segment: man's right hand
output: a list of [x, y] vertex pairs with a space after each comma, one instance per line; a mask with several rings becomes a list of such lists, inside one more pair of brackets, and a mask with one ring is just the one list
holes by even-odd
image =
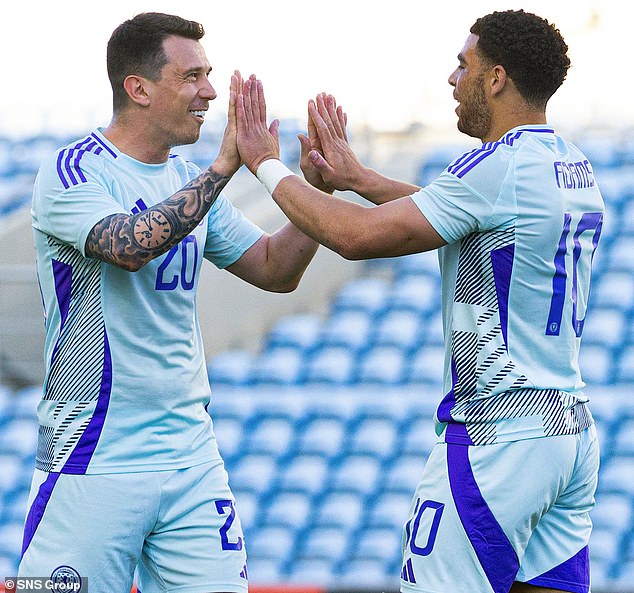
[[309, 120], [314, 128], [319, 145], [318, 149], [313, 148], [309, 153], [308, 157], [313, 166], [320, 174], [323, 180], [328, 186], [340, 190], [351, 190], [359, 192], [367, 170], [358, 159], [348, 143], [346, 130], [347, 118], [341, 107], [337, 105], [334, 96], [322, 93], [317, 96], [315, 101], [308, 101]]
[[242, 160], [252, 173], [255, 174], [259, 165], [267, 159], [280, 159], [279, 140], [278, 136], [279, 120], [274, 120], [269, 128], [266, 123], [266, 106], [262, 83], [253, 74], [243, 83], [242, 92], [237, 94], [237, 147]]

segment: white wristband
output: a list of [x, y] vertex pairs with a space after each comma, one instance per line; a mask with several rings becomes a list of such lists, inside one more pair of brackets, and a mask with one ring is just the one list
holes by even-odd
[[278, 159], [268, 159], [259, 165], [255, 175], [265, 187], [270, 194], [272, 195], [279, 182], [286, 177], [293, 175], [295, 174]]

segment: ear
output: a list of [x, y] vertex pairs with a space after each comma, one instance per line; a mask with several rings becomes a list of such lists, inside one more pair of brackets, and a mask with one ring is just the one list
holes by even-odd
[[123, 82], [123, 86], [131, 100], [140, 105], [146, 107], [150, 104], [150, 98], [147, 86], [148, 80], [136, 75], [128, 75]]
[[507, 75], [506, 71], [504, 67], [500, 65], [496, 65], [491, 69], [490, 84], [490, 88], [491, 96], [493, 97], [499, 94], [505, 87], [510, 80]]

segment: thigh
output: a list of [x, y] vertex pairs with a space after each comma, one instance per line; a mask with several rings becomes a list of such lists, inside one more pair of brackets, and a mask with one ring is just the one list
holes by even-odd
[[80, 578], [92, 593], [130, 590], [136, 565], [140, 556], [145, 532], [151, 513], [152, 484], [134, 474], [90, 475], [51, 474], [36, 470], [32, 484], [24, 536], [23, 553], [18, 572], [20, 576], [49, 577], [69, 581]]
[[189, 593], [228, 592], [247, 593], [247, 582], [246, 554], [243, 534], [233, 495], [228, 484], [227, 475], [222, 462], [213, 462], [174, 472], [162, 483], [162, 503], [157, 522], [151, 533], [147, 536], [139, 569], [139, 589], [146, 593], [157, 593], [165, 591], [178, 591]]
[[545, 588], [581, 591], [590, 591], [590, 571], [588, 546], [592, 528], [590, 513], [594, 505], [594, 496], [597, 486], [599, 463], [599, 448], [594, 425], [578, 435], [574, 435], [577, 444], [575, 462], [571, 472], [562, 484], [557, 497], [532, 532], [516, 580]]
[[435, 446], [414, 497], [409, 520], [405, 527], [401, 581], [403, 591], [441, 593], [447, 590], [468, 590], [474, 593], [489, 593], [509, 590], [515, 579], [533, 531], [557, 499], [561, 488], [573, 471], [575, 456], [575, 441], [573, 437], [551, 437], [481, 446], [470, 446], [440, 443]]

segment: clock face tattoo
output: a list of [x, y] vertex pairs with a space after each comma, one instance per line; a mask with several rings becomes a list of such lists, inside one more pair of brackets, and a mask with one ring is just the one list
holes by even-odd
[[146, 248], [151, 249], [163, 244], [170, 238], [170, 225], [168, 219], [160, 211], [146, 212], [136, 220], [134, 224], [134, 237], [139, 244]]

